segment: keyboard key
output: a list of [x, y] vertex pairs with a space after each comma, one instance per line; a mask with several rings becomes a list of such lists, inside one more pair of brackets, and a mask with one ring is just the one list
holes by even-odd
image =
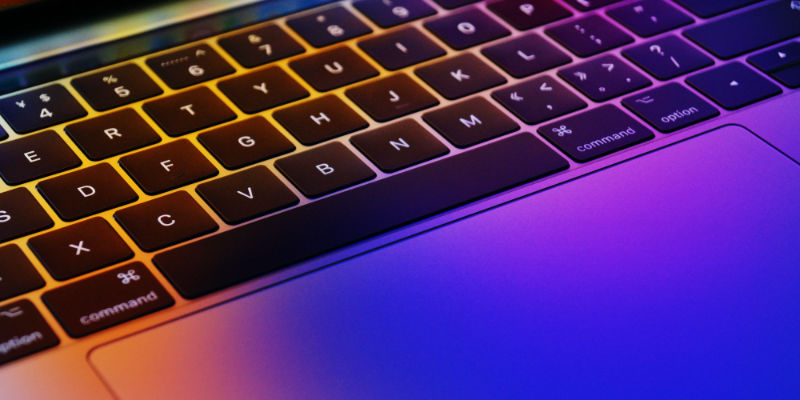
[[353, 3], [354, 6], [376, 24], [384, 28], [387, 28], [435, 14], [436, 11], [422, 0], [358, 0]]
[[730, 110], [740, 108], [764, 99], [782, 93], [781, 89], [776, 85], [743, 64], [738, 62], [734, 62], [691, 76], [685, 81], [723, 107]]
[[749, 62], [783, 84], [791, 88], [796, 88], [800, 87], [800, 42], [792, 42], [747, 58]]
[[343, 46], [308, 56], [300, 59], [294, 60], [289, 63], [290, 67], [315, 89], [322, 92], [330, 90], [357, 82], [378, 75], [378, 71], [348, 47]]
[[8, 185], [16, 185], [79, 166], [81, 161], [55, 131], [50, 130], [8, 142], [0, 144], [0, 176]]
[[0, 100], [0, 114], [15, 132], [22, 133], [27, 133], [85, 116], [86, 112], [69, 92], [62, 85], [52, 85], [44, 88], [29, 91], [8, 97]]
[[187, 139], [181, 139], [123, 157], [118, 162], [145, 192], [152, 195], [170, 190], [216, 175], [218, 171]]
[[108, 223], [104, 219], [97, 217], [31, 238], [28, 243], [31, 249], [55, 279], [60, 280], [65, 280], [132, 258], [134, 254], [131, 250]]
[[174, 301], [142, 263], [135, 262], [42, 294], [42, 300], [71, 337], [81, 337], [142, 316], [173, 305]]
[[442, 7], [448, 9], [452, 9], [460, 7], [478, 2], [480, 0], [433, 0]]
[[174, 193], [120, 210], [114, 214], [115, 218], [123, 228], [144, 251], [154, 251], [217, 230], [218, 226], [211, 218], [195, 201], [190, 195], [183, 191], [179, 191]]
[[212, 126], [236, 118], [236, 114], [206, 87], [199, 87], [143, 104], [143, 109], [162, 129], [167, 135], [175, 137]]
[[455, 99], [505, 83], [506, 79], [477, 57], [470, 53], [465, 53], [418, 69], [414, 72], [429, 85], [446, 98]]
[[719, 115], [719, 111], [688, 89], [677, 83], [671, 83], [624, 99], [621, 103], [662, 132], [672, 132], [685, 127]]
[[205, 183], [198, 185], [197, 192], [214, 210], [226, 223], [235, 224], [296, 204], [298, 199], [277, 177], [264, 166], [258, 166]]
[[349, 89], [345, 93], [348, 97], [372, 117], [375, 121], [383, 122], [437, 105], [439, 101], [426, 90], [405, 74], [400, 73]]
[[611, 55], [606, 55], [578, 65], [560, 70], [558, 75], [595, 101], [604, 101], [650, 85], [651, 83], [647, 78], [622, 61], [618, 57]]
[[553, 68], [570, 62], [572, 58], [536, 34], [532, 33], [483, 49], [482, 53], [496, 64], [513, 76], [519, 78], [527, 76]]
[[318, 48], [346, 40], [372, 32], [372, 30], [344, 7], [339, 6], [288, 19], [287, 24], [304, 39], [313, 46]]
[[547, 29], [545, 32], [575, 54], [581, 57], [588, 57], [625, 44], [632, 42], [633, 38], [606, 20], [597, 15], [591, 15], [575, 20]]
[[459, 50], [490, 41], [511, 34], [508, 30], [477, 8], [471, 8], [466, 10], [424, 23], [424, 26], [452, 48]]
[[551, 77], [545, 76], [516, 84], [493, 92], [492, 97], [516, 115], [526, 123], [533, 125], [583, 108], [587, 106], [585, 102]]
[[526, 30], [568, 17], [572, 15], [567, 9], [552, 0], [500, 0], [488, 4], [488, 9], [519, 30]]
[[296, 138], [305, 145], [310, 145], [365, 128], [369, 125], [364, 119], [351, 109], [341, 100], [332, 94], [304, 102], [297, 105], [282, 109], [273, 113], [273, 117]]
[[306, 50], [277, 25], [268, 25], [221, 38], [218, 42], [233, 58], [243, 66], [250, 68], [254, 67], [302, 53]]
[[20, 300], [0, 307], [0, 365], [7, 362], [56, 346], [60, 343], [59, 339], [48, 325], [32, 303], [28, 300]]
[[441, 156], [449, 152], [448, 148], [431, 135], [417, 121], [407, 119], [367, 132], [353, 136], [349, 141], [363, 153], [384, 172], [391, 172]]
[[461, 148], [466, 147], [518, 130], [519, 126], [511, 119], [482, 97], [476, 97], [424, 114], [423, 119], [453, 144]]
[[0, 125], [0, 141], [1, 141], [8, 138], [8, 135], [2, 127]]
[[133, 109], [123, 109], [114, 112], [65, 126], [65, 131], [84, 153], [92, 160], [100, 160], [140, 148], [161, 141], [160, 137], [150, 125]]
[[0, 301], [43, 287], [46, 284], [36, 271], [34, 267], [18, 246], [12, 244], [0, 248], [0, 281]]
[[41, 194], [62, 219], [69, 221], [78, 219], [104, 211], [137, 200], [138, 196], [118, 173], [108, 164], [102, 163], [40, 182], [37, 187]]
[[251, 114], [301, 99], [309, 96], [308, 92], [298, 83], [279, 67], [275, 66], [262, 69], [219, 82], [217, 87], [243, 111]]
[[677, 3], [700, 17], [707, 18], [726, 12], [757, 2], [758, 0], [716, 0], [712, 1], [706, 0], [675, 0]]
[[260, 115], [211, 130], [198, 135], [198, 141], [216, 158], [228, 169], [236, 169], [260, 161], [293, 151], [296, 147]]
[[567, 168], [568, 164], [531, 134], [519, 134], [349, 190], [219, 234], [159, 254], [154, 257], [155, 264], [173, 284], [183, 297], [195, 298], [398, 227]]
[[304, 152], [277, 160], [274, 165], [307, 197], [314, 198], [375, 178], [374, 172], [343, 145], [337, 142], [333, 142]]
[[617, 7], [608, 11], [608, 15], [619, 22], [627, 28], [638, 35], [644, 37], [648, 37], [668, 31], [693, 22], [692, 18], [661, 0], [642, 0]]
[[18, 188], [0, 193], [0, 243], [42, 230], [46, 229], [53, 226], [53, 222], [48, 215], [26, 188]]
[[233, 68], [215, 51], [205, 44], [195, 46], [148, 59], [146, 61], [147, 65], [172, 89], [179, 89], [235, 72]]
[[72, 85], [87, 101], [95, 110], [102, 111], [128, 104], [163, 93], [160, 87], [140, 68], [134, 64], [125, 64], [125, 65], [80, 77], [72, 80]]
[[666, 80], [712, 65], [714, 61], [696, 48], [676, 36], [666, 36], [649, 42], [623, 50], [623, 55], [644, 69], [653, 76], [661, 80]]
[[771, 73], [771, 76], [775, 79], [788, 87], [792, 88], [796, 88], [800, 87], [800, 64], [792, 66]]
[[610, 4], [615, 3], [620, 0], [563, 0], [575, 8], [581, 11], [587, 11], [599, 8]]
[[359, 47], [385, 68], [389, 70], [396, 70], [438, 57], [447, 54], [443, 49], [415, 28], [408, 27], [359, 42]]

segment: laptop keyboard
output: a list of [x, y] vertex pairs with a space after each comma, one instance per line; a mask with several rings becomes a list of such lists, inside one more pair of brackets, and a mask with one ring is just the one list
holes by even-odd
[[790, 1], [699, 1], [499, 0], [485, 4], [462, 0], [360, 0], [329, 5], [149, 55], [3, 97], [0, 108], [0, 364], [58, 345], [62, 338], [78, 338], [248, 280], [507, 189], [554, 174], [800, 87], [800, 9]]

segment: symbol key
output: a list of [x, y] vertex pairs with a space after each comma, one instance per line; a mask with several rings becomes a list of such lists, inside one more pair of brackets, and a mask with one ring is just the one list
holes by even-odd
[[543, 76], [498, 90], [492, 93], [492, 97], [515, 114], [526, 123], [533, 125], [588, 106], [585, 102], [551, 77]]
[[0, 193], [0, 243], [48, 228], [53, 226], [53, 222], [48, 215], [26, 188], [18, 188]]
[[228, 169], [235, 169], [279, 155], [293, 151], [296, 147], [260, 115], [204, 132], [198, 136], [198, 141], [216, 158]]
[[206, 87], [199, 87], [179, 93], [143, 104], [143, 108], [168, 135], [175, 137], [212, 126], [236, 118], [236, 114]]
[[448, 99], [456, 99], [506, 82], [505, 78], [473, 54], [465, 53], [415, 70], [415, 73], [438, 92]]
[[616, 20], [638, 35], [644, 37], [648, 37], [668, 31], [673, 29], [693, 22], [692, 18], [679, 11], [662, 0], [642, 0], [614, 8], [608, 11], [608, 15]]
[[353, 88], [347, 90], [345, 94], [374, 119], [380, 122], [386, 121], [424, 109], [439, 104], [438, 100], [426, 90], [405, 74], [400, 73]]
[[671, 132], [718, 115], [718, 110], [685, 87], [676, 83], [670, 83], [665, 85], [624, 99], [621, 103], [662, 132]]
[[65, 126], [65, 131], [89, 158], [93, 160], [100, 160], [156, 143], [161, 140], [159, 136], [151, 126], [133, 109], [128, 108]]
[[0, 301], [43, 287], [45, 283], [36, 271], [34, 267], [19, 247], [13, 244], [0, 247], [0, 282]]
[[675, 36], [665, 36], [650, 42], [625, 49], [623, 55], [644, 69], [659, 80], [667, 80], [683, 74], [688, 73], [713, 64], [713, 60], [683, 40]]
[[467, 147], [487, 140], [502, 135], [518, 130], [519, 125], [482, 97], [473, 97], [473, 98], [442, 108], [432, 111], [423, 115], [425, 121], [455, 145], [461, 148]]
[[37, 185], [38, 190], [62, 219], [69, 221], [78, 219], [134, 201], [138, 198], [136, 194], [112, 166], [106, 163], [102, 163], [43, 181]]
[[435, 138], [418, 123], [410, 119], [406, 119], [387, 126], [353, 136], [350, 142], [355, 146], [380, 168], [385, 172], [392, 172], [449, 153], [448, 148]]
[[559, 76], [568, 82], [595, 101], [604, 101], [647, 86], [652, 84], [647, 78], [622, 61], [617, 56], [607, 55], [575, 66], [563, 69], [558, 72]]
[[370, 28], [344, 7], [338, 6], [290, 19], [286, 22], [291, 28], [312, 45], [319, 48], [359, 36], [372, 32]]
[[378, 71], [348, 47], [339, 47], [299, 59], [291, 61], [289, 65], [296, 72], [307, 82], [318, 91], [327, 91], [378, 75]]
[[371, 20], [383, 28], [388, 28], [400, 24], [435, 14], [436, 11], [422, 0], [358, 0], [353, 3], [354, 6]]
[[297, 105], [282, 109], [273, 113], [273, 117], [303, 144], [308, 145], [314, 144], [367, 127], [368, 123], [360, 116], [335, 95], [329, 95], [303, 102]]
[[217, 86], [227, 96], [243, 111], [251, 114], [307, 97], [309, 93], [298, 83], [279, 67], [272, 66], [226, 80], [220, 81]]
[[26, 133], [85, 116], [86, 112], [69, 92], [62, 85], [52, 85], [46, 87], [11, 96], [0, 100], [0, 114], [17, 133]]
[[145, 60], [147, 64], [171, 89], [179, 89], [225, 75], [229, 74], [235, 71], [223, 58], [207, 45], [202, 44], [193, 47], [176, 51]]
[[305, 151], [301, 153], [277, 160], [274, 165], [296, 186], [307, 196], [311, 198], [318, 197], [373, 178], [375, 177], [375, 173], [343, 145], [337, 141]]
[[250, 68], [302, 53], [306, 50], [278, 26], [274, 25], [269, 25], [222, 38], [217, 42], [237, 61], [244, 66]]
[[424, 26], [452, 48], [459, 50], [490, 41], [511, 34], [508, 30], [477, 8], [472, 8], [431, 21], [424, 23]]
[[128, 104], [163, 93], [159, 86], [140, 68], [133, 63], [114, 68], [74, 79], [70, 82], [95, 110], [102, 111]]
[[81, 164], [80, 160], [55, 131], [50, 130], [8, 142], [0, 144], [0, 176], [8, 185], [15, 185], [73, 168]]
[[764, 99], [782, 93], [782, 89], [740, 62], [733, 62], [689, 77], [686, 81], [705, 95], [723, 107], [730, 110], [737, 109]]
[[415, 28], [408, 27], [359, 42], [359, 47], [385, 68], [389, 70], [396, 70], [447, 54], [443, 49]]
[[546, 30], [547, 34], [552, 37], [566, 47], [575, 54], [581, 57], [588, 57], [625, 44], [632, 42], [633, 38], [606, 20], [597, 15], [590, 15], [579, 19], [568, 22]]
[[157, 194], [180, 187], [184, 185], [216, 175], [218, 171], [187, 139], [181, 139], [120, 158], [120, 164], [145, 192], [149, 194]]
[[28, 300], [20, 300], [20, 301], [0, 307], [0, 365], [33, 353], [58, 345], [61, 342], [32, 303]]

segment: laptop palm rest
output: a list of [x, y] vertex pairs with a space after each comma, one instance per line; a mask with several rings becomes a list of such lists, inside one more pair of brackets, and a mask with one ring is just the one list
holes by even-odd
[[116, 395], [122, 398], [643, 398], [783, 398], [800, 396], [800, 323], [800, 167], [741, 127], [728, 126], [358, 257], [301, 278], [95, 349], [88, 359]]

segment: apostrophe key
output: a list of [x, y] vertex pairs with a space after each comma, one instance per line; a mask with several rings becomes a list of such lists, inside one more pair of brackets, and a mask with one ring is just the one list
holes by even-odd
[[354, 136], [349, 141], [385, 172], [392, 172], [449, 153], [448, 148], [435, 138], [418, 123], [410, 118]]
[[72, 95], [62, 85], [52, 85], [46, 87], [29, 91], [11, 96], [0, 100], [0, 114], [6, 120], [13, 130], [19, 133], [27, 133], [78, 118], [88, 114]]
[[42, 230], [53, 226], [52, 220], [27, 189], [23, 188], [19, 188], [0, 193], [0, 243], [22, 236]]
[[347, 90], [345, 94], [374, 119], [381, 122], [386, 121], [424, 109], [439, 104], [436, 98], [407, 75], [400, 73], [391, 76], [355, 87]]
[[587, 11], [599, 8], [619, 1], [620, 0], [564, 0], [569, 4], [577, 9], [581, 11]]
[[665, 36], [655, 40], [623, 50], [623, 55], [644, 69], [659, 80], [666, 80], [679, 76], [713, 64], [715, 62], [699, 50], [678, 37], [674, 36]]
[[671, 132], [718, 115], [717, 109], [683, 86], [675, 82], [625, 98], [621, 103], [662, 132]]
[[525, 81], [493, 92], [492, 97], [514, 113], [527, 124], [537, 124], [542, 122], [585, 107], [588, 105], [576, 95], [554, 79], [547, 76]]
[[167, 134], [174, 137], [212, 126], [236, 118], [236, 114], [206, 87], [199, 87], [148, 102], [144, 104], [143, 108]]
[[309, 93], [298, 83], [279, 67], [273, 66], [261, 69], [226, 80], [220, 81], [218, 85], [219, 89], [243, 111], [251, 114], [307, 97]]
[[424, 26], [452, 48], [459, 50], [490, 41], [511, 34], [508, 30], [483, 12], [476, 8], [471, 8], [466, 10], [431, 21], [425, 22]]
[[688, 77], [685, 81], [723, 107], [730, 110], [737, 109], [775, 95], [779, 94], [783, 91], [768, 79], [757, 73], [740, 62], [732, 62]]
[[292, 151], [296, 148], [289, 140], [261, 116], [257, 116], [211, 130], [198, 135], [198, 141], [216, 158], [228, 169], [235, 169]]
[[0, 365], [27, 355], [58, 345], [60, 341], [35, 307], [29, 300], [21, 300], [0, 307]]
[[571, 58], [565, 53], [549, 43], [538, 35], [533, 33], [482, 49], [482, 53], [499, 66], [515, 77], [520, 78], [571, 62]]
[[559, 42], [575, 54], [581, 57], [588, 57], [619, 46], [632, 42], [633, 38], [600, 16], [596, 15], [590, 15], [585, 17], [572, 21], [547, 29], [545, 32]]
[[422, 0], [359, 0], [352, 3], [358, 10], [379, 26], [386, 28], [435, 14], [435, 10]]
[[470, 99], [424, 114], [423, 119], [441, 134], [456, 146], [463, 148], [519, 129], [519, 125], [482, 97], [475, 97]]
[[318, 91], [327, 91], [378, 75], [378, 71], [348, 47], [343, 46], [294, 60], [289, 63], [290, 67]]
[[334, 142], [308, 150], [304, 152], [277, 160], [274, 165], [296, 186], [307, 196], [312, 198], [321, 196], [370, 179], [375, 178], [375, 173], [341, 143]]
[[65, 131], [84, 153], [92, 160], [100, 160], [156, 143], [161, 140], [159, 136], [151, 126], [133, 109], [126, 108], [104, 115], [65, 126]]
[[415, 73], [438, 92], [448, 99], [456, 99], [506, 82], [505, 78], [476, 56], [470, 53], [465, 53], [415, 70]]
[[443, 7], [448, 9], [452, 9], [475, 3], [480, 0], [433, 0], [438, 4]]
[[279, 110], [274, 113], [273, 117], [303, 144], [310, 145], [358, 130], [366, 128], [369, 124], [360, 116], [335, 95], [328, 95], [304, 102], [297, 105]]
[[56, 132], [50, 130], [0, 144], [0, 176], [8, 185], [15, 185], [79, 166], [81, 161]]
[[358, 44], [361, 49], [385, 68], [389, 70], [395, 70], [445, 55], [444, 49], [413, 27], [407, 27], [386, 34], [364, 40]]
[[760, 0], [716, 0], [712, 1], [706, 0], [674, 0], [679, 4], [699, 16], [706, 18], [736, 9], [756, 2]]
[[73, 86], [87, 101], [93, 108], [99, 111], [107, 110], [157, 95], [163, 92], [159, 86], [140, 68], [134, 64], [125, 65], [74, 79], [71, 82]]
[[0, 284], [0, 301], [43, 287], [45, 283], [36, 271], [34, 267], [19, 247], [13, 244], [11, 244], [0, 248]]
[[553, 0], [500, 0], [488, 4], [488, 9], [519, 30], [526, 30], [561, 19], [566, 18], [573, 14]]
[[370, 28], [349, 11], [343, 7], [337, 6], [305, 15], [289, 19], [287, 23], [291, 28], [312, 45], [319, 48], [372, 32]]
[[662, 33], [693, 22], [692, 18], [661, 0], [642, 0], [617, 7], [608, 11], [608, 15], [616, 20], [635, 33], [640, 36], [647, 37]]
[[69, 221], [78, 219], [137, 200], [138, 196], [112, 166], [106, 163], [102, 163], [40, 182], [37, 187], [42, 195], [62, 219]]
[[146, 64], [172, 89], [179, 89], [215, 78], [229, 74], [235, 71], [223, 58], [207, 45], [202, 44], [193, 47], [176, 51], [159, 56], [147, 59]]
[[646, 77], [613, 55], [606, 55], [574, 66], [563, 69], [558, 72], [561, 77], [595, 101], [604, 101], [647, 86], [652, 83]]
[[279, 27], [275, 25], [269, 25], [219, 39], [218, 43], [237, 61], [245, 67], [251, 68], [304, 52], [304, 48]]
[[120, 164], [144, 191], [149, 194], [158, 194], [217, 174], [218, 170], [187, 140], [181, 139], [120, 158]]

